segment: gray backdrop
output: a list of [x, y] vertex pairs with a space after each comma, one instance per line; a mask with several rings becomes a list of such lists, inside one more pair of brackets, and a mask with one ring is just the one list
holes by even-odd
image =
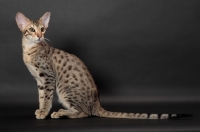
[[46, 38], [50, 39], [54, 47], [58, 48], [70, 53], [74, 54], [83, 60], [92, 74], [101, 94], [101, 100], [104, 102], [154, 102], [165, 101], [196, 102], [200, 100], [200, 48], [199, 44], [200, 40], [200, 0], [60, 0], [56, 1], [50, 0], [7, 0], [5, 1], [1, 0], [0, 3], [0, 68], [0, 91], [1, 103], [32, 101], [37, 102], [37, 88], [35, 82], [22, 61], [21, 33], [17, 27], [15, 20], [15, 14], [20, 11], [25, 14], [28, 18], [37, 20], [47, 11], [51, 11], [51, 18], [49, 27], [46, 34]]

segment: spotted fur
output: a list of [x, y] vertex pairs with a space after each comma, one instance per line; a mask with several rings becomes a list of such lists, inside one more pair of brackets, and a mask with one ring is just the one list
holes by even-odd
[[66, 116], [70, 118], [81, 118], [91, 116], [95, 116], [113, 118], [119, 118], [142, 119], [165, 119], [174, 118], [179, 115], [173, 114], [172, 115], [166, 114], [150, 114], [130, 113], [112, 112], [104, 110], [101, 106], [98, 96], [98, 92], [97, 87], [92, 77], [84, 63], [78, 58], [74, 55], [70, 54], [58, 49], [54, 48], [47, 43], [44, 39], [44, 34], [48, 25], [50, 17], [50, 13], [46, 12], [38, 21], [32, 21], [27, 18], [21, 13], [17, 13], [16, 16], [17, 25], [23, 34], [22, 40], [23, 54], [23, 59], [25, 64], [30, 72], [37, 82], [38, 91], [39, 95], [39, 109], [36, 110], [35, 113], [37, 119], [44, 119], [48, 114], [52, 106], [53, 92], [56, 91], [58, 95], [60, 101], [66, 109], [61, 109], [57, 112], [53, 112], [51, 115], [52, 118], [59, 118], [62, 116]]

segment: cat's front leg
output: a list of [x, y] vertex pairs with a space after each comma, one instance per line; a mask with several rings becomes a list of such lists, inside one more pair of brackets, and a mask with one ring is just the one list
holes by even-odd
[[36, 110], [35, 113], [37, 119], [45, 119], [49, 112], [52, 106], [52, 101], [53, 97], [54, 87], [50, 82], [47, 82], [43, 83], [43, 84], [38, 81], [37, 80], [38, 85], [39, 101], [39, 109]]

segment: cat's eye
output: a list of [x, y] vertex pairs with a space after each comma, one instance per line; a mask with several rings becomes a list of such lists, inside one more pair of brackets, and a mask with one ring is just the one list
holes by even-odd
[[43, 26], [41, 29], [41, 32], [45, 32], [43, 31], [45, 30]]
[[32, 32], [35, 32], [35, 29], [31, 27], [31, 28], [28, 29]]

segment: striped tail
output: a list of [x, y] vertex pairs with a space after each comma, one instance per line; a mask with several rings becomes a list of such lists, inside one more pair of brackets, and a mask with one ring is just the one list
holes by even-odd
[[135, 119], [176, 119], [188, 117], [192, 117], [194, 115], [188, 114], [155, 114], [139, 113], [129, 113], [119, 112], [115, 112], [107, 111], [101, 107], [100, 106], [95, 115], [100, 117], [113, 118], [120, 118]]

